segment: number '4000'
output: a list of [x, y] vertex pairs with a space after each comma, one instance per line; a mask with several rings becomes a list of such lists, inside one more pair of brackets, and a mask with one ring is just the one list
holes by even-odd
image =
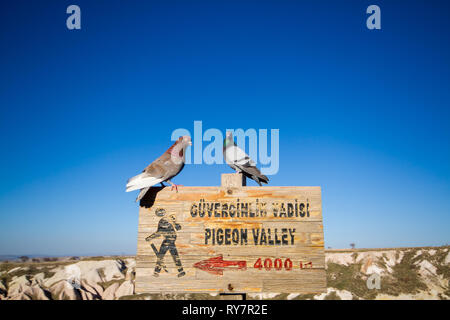
[[266, 270], [270, 270], [273, 268], [276, 270], [282, 270], [283, 268], [286, 270], [291, 270], [293, 266], [293, 265], [292, 261], [288, 258], [283, 261], [282, 259], [278, 258], [273, 260], [270, 258], [266, 258], [263, 263], [262, 258], [258, 258], [254, 265], [254, 268], [256, 268], [260, 270], [264, 267]]

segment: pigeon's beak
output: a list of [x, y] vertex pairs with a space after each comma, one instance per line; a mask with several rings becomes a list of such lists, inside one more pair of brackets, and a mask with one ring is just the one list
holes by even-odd
[[192, 142], [190, 141], [188, 142], [189, 146], [192, 146]]

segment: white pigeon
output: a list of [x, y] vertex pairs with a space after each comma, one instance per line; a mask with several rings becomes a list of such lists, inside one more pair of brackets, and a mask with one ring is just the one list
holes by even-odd
[[223, 152], [224, 158], [227, 164], [238, 173], [243, 173], [247, 177], [252, 179], [257, 182], [261, 187], [263, 183], [267, 184], [269, 180], [266, 176], [261, 174], [254, 161], [241, 149], [235, 144], [232, 133], [227, 131], [226, 137], [224, 141], [223, 148]]

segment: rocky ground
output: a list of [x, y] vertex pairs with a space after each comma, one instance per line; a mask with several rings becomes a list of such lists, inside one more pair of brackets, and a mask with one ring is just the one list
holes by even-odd
[[[282, 294], [276, 293], [248, 294], [246, 299], [344, 299], [450, 299], [450, 259], [449, 246], [444, 247], [380, 249], [326, 250], [328, 292], [317, 295]], [[134, 295], [135, 261], [134, 257], [88, 257], [79, 259], [50, 259], [46, 261], [0, 262], [0, 300], [68, 299], [89, 300], [138, 299], [218, 299], [219, 295], [205, 294], [152, 294]], [[376, 288], [376, 280], [373, 275], [379, 275], [379, 288]], [[370, 282], [375, 288], [369, 289], [366, 282], [369, 277]]]

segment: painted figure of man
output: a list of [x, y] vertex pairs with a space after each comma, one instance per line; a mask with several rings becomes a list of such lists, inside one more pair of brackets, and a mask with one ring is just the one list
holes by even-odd
[[175, 264], [178, 268], [178, 277], [181, 277], [185, 275], [183, 268], [176, 246], [175, 242], [177, 237], [176, 231], [181, 229], [181, 224], [176, 223], [176, 219], [174, 215], [166, 217], [166, 213], [164, 209], [157, 209], [155, 214], [161, 218], [159, 222], [157, 231], [146, 238], [146, 241], [151, 241], [161, 236], [165, 238], [164, 239], [160, 247], [159, 252], [156, 248], [153, 243], [151, 245], [157, 257], [157, 260], [154, 273], [154, 276], [158, 277], [162, 267], [167, 273], [167, 269], [164, 263], [164, 258], [167, 251], [169, 251], [173, 259]]

